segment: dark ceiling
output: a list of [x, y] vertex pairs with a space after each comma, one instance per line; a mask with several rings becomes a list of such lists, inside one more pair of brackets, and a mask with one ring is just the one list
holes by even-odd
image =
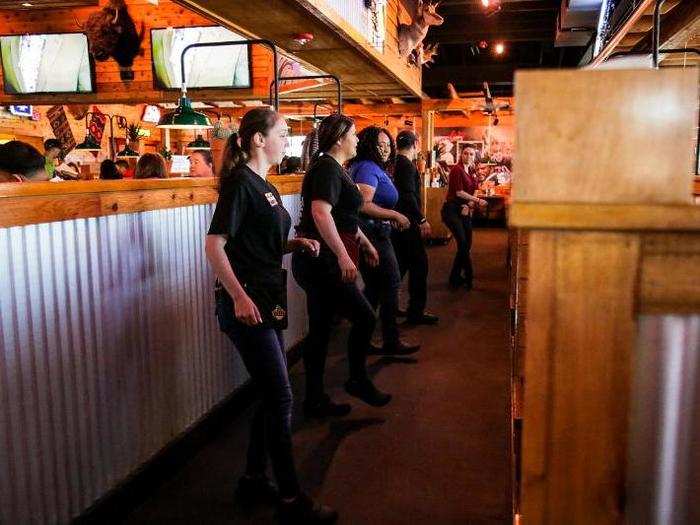
[[[513, 73], [516, 69], [537, 67], [550, 68], [576, 66], [580, 60], [585, 48], [575, 47], [554, 47], [556, 19], [561, 0], [501, 0], [501, 10], [490, 14], [493, 8], [484, 8], [480, 0], [443, 0], [437, 9], [446, 21], [440, 26], [430, 28], [425, 42], [439, 44], [439, 52], [434, 64], [423, 70], [423, 89], [432, 98], [444, 98], [448, 96], [447, 83], [451, 82], [459, 93], [480, 91], [483, 82], [488, 81], [493, 95], [507, 96], [512, 94]], [[501, 40], [505, 45], [505, 53], [499, 57], [493, 52], [494, 44]], [[485, 49], [478, 49], [478, 43], [483, 40], [490, 45]]]

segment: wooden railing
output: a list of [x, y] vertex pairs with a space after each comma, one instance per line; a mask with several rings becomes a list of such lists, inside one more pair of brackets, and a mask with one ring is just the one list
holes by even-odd
[[[129, 179], [114, 181], [97, 180], [54, 183], [50, 182], [10, 183], [0, 184], [0, 227], [5, 227], [102, 216], [212, 203], [217, 202], [219, 178], [168, 178], [135, 180]], [[267, 177], [282, 195], [300, 193], [302, 175], [284, 175]]]

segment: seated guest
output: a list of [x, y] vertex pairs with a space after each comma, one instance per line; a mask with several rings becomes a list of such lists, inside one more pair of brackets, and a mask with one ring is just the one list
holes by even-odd
[[288, 157], [281, 167], [280, 172], [282, 174], [293, 174], [301, 171], [301, 158], [293, 156], [292, 157]]
[[56, 139], [49, 139], [44, 142], [45, 158], [45, 168], [50, 180], [54, 177], [56, 168], [56, 161], [61, 155], [62, 150], [60, 141]]
[[117, 163], [109, 159], [105, 159], [100, 166], [100, 174], [99, 178], [103, 180], [118, 180], [123, 178], [122, 172], [118, 169]]
[[137, 163], [134, 179], [159, 178], [167, 178], [165, 163], [160, 155], [152, 153], [146, 153], [140, 157]]
[[210, 150], [196, 150], [190, 155], [189, 160], [190, 161], [189, 176], [194, 177], [213, 177], [214, 173], [213, 158]]
[[38, 150], [29, 144], [19, 141], [14, 140], [6, 143], [0, 146], [0, 182], [11, 182], [44, 181], [48, 180], [48, 175], [45, 168], [45, 159]]
[[129, 162], [123, 159], [119, 159], [114, 162], [114, 163], [121, 176], [119, 178], [127, 177], [131, 175], [128, 174], [129, 168]]

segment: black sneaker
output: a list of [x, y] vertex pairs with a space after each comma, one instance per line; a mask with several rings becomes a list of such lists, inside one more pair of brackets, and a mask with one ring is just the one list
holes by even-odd
[[450, 278], [449, 283], [449, 287], [452, 289], [458, 289], [462, 287], [463, 287], [466, 282], [466, 279], [465, 279], [461, 277], [457, 278]]
[[265, 475], [255, 476], [244, 475], [239, 480], [236, 492], [237, 498], [245, 505], [251, 505], [269, 504], [273, 505], [279, 501], [279, 495], [277, 489]]
[[439, 321], [439, 317], [435, 315], [428, 313], [424, 313], [419, 315], [408, 315], [405, 323], [409, 325], [436, 325]]
[[386, 344], [380, 347], [370, 344], [367, 354], [369, 355], [390, 356], [403, 356], [410, 355], [419, 351], [421, 346], [418, 344], [410, 344], [400, 341], [398, 343], [390, 344]]
[[339, 404], [332, 401], [329, 396], [325, 395], [321, 401], [313, 403], [303, 402], [304, 413], [307, 418], [314, 418], [323, 419], [329, 417], [343, 417], [349, 414], [351, 410], [351, 406], [345, 403]]
[[373, 407], [383, 407], [391, 401], [392, 397], [391, 395], [380, 391], [376, 388], [370, 379], [366, 378], [362, 379], [350, 379], [345, 384], [345, 390], [351, 395], [358, 398]]
[[279, 522], [283, 525], [298, 525], [329, 524], [334, 523], [338, 518], [338, 512], [331, 508], [314, 502], [310, 497], [303, 493], [291, 502], [280, 502], [278, 508], [278, 514]]

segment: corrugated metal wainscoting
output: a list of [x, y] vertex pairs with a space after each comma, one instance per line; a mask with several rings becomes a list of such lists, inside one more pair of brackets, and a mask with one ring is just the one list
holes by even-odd
[[[0, 229], [0, 424], [0, 524], [67, 523], [210, 410], [246, 380], [247, 374], [231, 344], [218, 330], [213, 311], [213, 276], [206, 262], [203, 242], [214, 206], [206, 205]], [[306, 328], [304, 297], [291, 278], [289, 283], [290, 327], [286, 335], [288, 345], [299, 340]], [[298, 217], [299, 196], [284, 196], [284, 202], [293, 217]]]

